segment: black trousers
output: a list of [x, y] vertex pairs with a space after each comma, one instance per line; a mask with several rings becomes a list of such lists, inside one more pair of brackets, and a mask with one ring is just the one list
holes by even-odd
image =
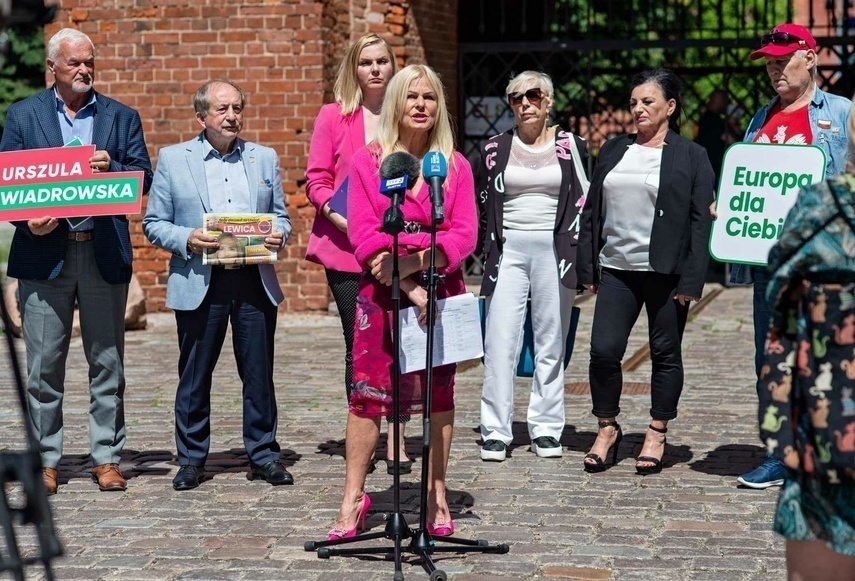
[[248, 457], [254, 465], [263, 465], [280, 457], [280, 447], [276, 439], [277, 411], [273, 382], [274, 336], [276, 327], [277, 309], [267, 296], [256, 265], [234, 270], [213, 267], [208, 291], [200, 307], [191, 311], [175, 311], [180, 350], [179, 361], [179, 380], [175, 403], [175, 435], [180, 465], [204, 466], [209, 451], [212, 375], [223, 345], [227, 329], [231, 323], [233, 344], [238, 374], [243, 384], [243, 437]]
[[[353, 387], [353, 348], [356, 307], [356, 302], [359, 290], [359, 282], [363, 274], [325, 269], [327, 279], [340, 316], [346, 349], [345, 356], [345, 388], [348, 401]], [[399, 421], [403, 423], [409, 422], [412, 417], [408, 414], [399, 415]], [[391, 421], [391, 415], [386, 418]]]
[[598, 418], [615, 417], [620, 413], [620, 399], [622, 388], [621, 362], [625, 353], [630, 333], [643, 307], [647, 310], [652, 367], [650, 414], [654, 420], [669, 420], [677, 417], [677, 406], [683, 385], [681, 342], [687, 319], [688, 305], [682, 306], [674, 298], [680, 275], [668, 275], [652, 272], [603, 269], [593, 320], [589, 374], [594, 414]]

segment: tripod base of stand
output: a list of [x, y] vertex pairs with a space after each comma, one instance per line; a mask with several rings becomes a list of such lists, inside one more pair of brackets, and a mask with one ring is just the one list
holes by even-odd
[[[335, 556], [361, 556], [382, 555], [386, 561], [395, 561], [394, 581], [404, 581], [404, 576], [401, 567], [401, 560], [404, 554], [410, 554], [419, 558], [421, 565], [432, 581], [447, 581], [447, 574], [436, 566], [432, 558], [433, 553], [466, 553], [473, 552], [499, 554], [509, 553], [509, 546], [505, 544], [491, 544], [485, 540], [477, 540], [454, 537], [433, 537], [428, 533], [419, 529], [407, 528], [401, 514], [392, 514], [387, 523], [386, 530], [361, 534], [351, 538], [328, 541], [309, 541], [304, 544], [305, 551], [316, 551], [318, 558], [325, 559]], [[386, 538], [394, 541], [394, 546], [341, 548], [337, 546], [380, 538]], [[405, 539], [411, 539], [407, 546], [402, 546]], [[437, 543], [447, 543], [451, 546], [438, 546]]]

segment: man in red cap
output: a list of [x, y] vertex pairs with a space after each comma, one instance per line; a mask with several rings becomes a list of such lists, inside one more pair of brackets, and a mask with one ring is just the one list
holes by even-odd
[[[777, 95], [754, 116], [744, 137], [745, 142], [784, 144], [815, 145], [823, 149], [827, 160], [826, 177], [843, 172], [848, 158], [847, 120], [852, 103], [849, 99], [825, 92], [816, 85], [815, 78], [817, 64], [816, 41], [807, 28], [794, 24], [788, 23], [777, 26], [761, 38], [761, 46], [750, 55], [751, 60], [765, 59], [766, 71]], [[765, 339], [769, 328], [770, 316], [765, 296], [769, 278], [766, 269], [737, 264], [732, 267], [731, 284], [754, 284], [754, 305], [755, 372], [759, 375], [763, 360]], [[765, 488], [783, 484], [786, 470], [782, 462], [768, 455], [766, 459], [757, 469], [736, 478], [739, 484], [752, 488]]]

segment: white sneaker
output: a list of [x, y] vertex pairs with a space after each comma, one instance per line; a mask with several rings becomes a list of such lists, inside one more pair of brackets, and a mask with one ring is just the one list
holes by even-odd
[[535, 453], [538, 457], [545, 458], [551, 458], [562, 457], [563, 449], [559, 442], [555, 438], [548, 436], [541, 436], [533, 440], [531, 444], [531, 451]]
[[500, 462], [506, 460], [507, 445], [498, 440], [491, 439], [484, 442], [480, 452], [480, 456], [483, 461], [496, 461]]

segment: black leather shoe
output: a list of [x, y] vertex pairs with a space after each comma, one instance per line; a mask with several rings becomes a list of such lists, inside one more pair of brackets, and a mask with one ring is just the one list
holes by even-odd
[[204, 466], [198, 466], [186, 465], [181, 467], [173, 480], [173, 488], [178, 491], [194, 489], [198, 487], [204, 478]]
[[250, 464], [250, 471], [247, 475], [248, 480], [252, 481], [256, 478], [260, 478], [272, 485], [293, 485], [294, 479], [284, 466], [281, 461], [275, 460], [267, 463], [261, 466]]

